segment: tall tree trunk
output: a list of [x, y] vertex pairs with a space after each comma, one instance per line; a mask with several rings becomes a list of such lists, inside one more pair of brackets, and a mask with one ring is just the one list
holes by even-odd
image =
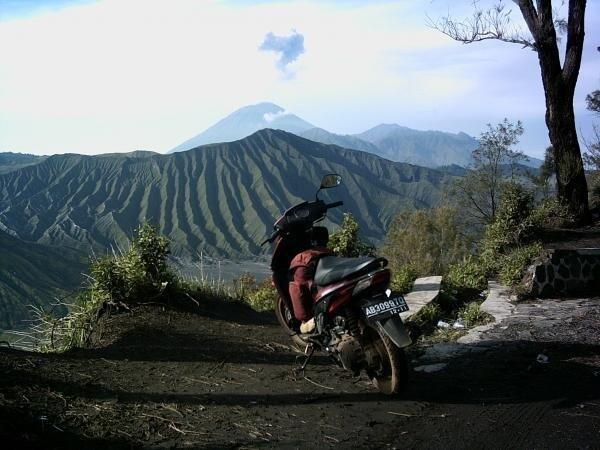
[[568, 205], [570, 211], [580, 223], [588, 223], [591, 218], [589, 210], [587, 185], [576, 128], [573, 105], [574, 93], [580, 67], [584, 38], [584, 19], [586, 0], [570, 0], [569, 5], [565, 61], [562, 67], [560, 59], [554, 22], [551, 0], [537, 0], [537, 9], [531, 0], [515, 0], [519, 6], [534, 40], [540, 66], [546, 101], [546, 123], [548, 128], [550, 141], [554, 149], [555, 167], [559, 199]]
[[582, 223], [587, 223], [591, 219], [588, 204], [588, 191], [578, 138], [576, 131], [575, 120], [573, 108], [573, 97], [563, 91], [559, 90], [551, 95], [546, 94], [546, 122], [549, 132], [550, 141], [554, 149], [558, 199], [568, 205], [570, 213]]

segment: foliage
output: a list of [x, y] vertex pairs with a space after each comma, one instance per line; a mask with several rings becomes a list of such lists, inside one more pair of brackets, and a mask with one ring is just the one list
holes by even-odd
[[424, 306], [415, 316], [409, 320], [418, 326], [425, 326], [437, 323], [437, 322], [442, 316], [442, 310], [438, 304], [433, 302]]
[[448, 273], [444, 280], [446, 284], [455, 289], [461, 289], [484, 290], [487, 286], [487, 271], [485, 265], [475, 256], [469, 255], [464, 261], [450, 266]]
[[271, 311], [274, 309], [278, 296], [278, 294], [270, 279], [265, 279], [264, 281], [256, 285], [252, 291], [250, 291], [246, 298], [246, 302], [255, 310], [260, 312], [265, 311]]
[[465, 325], [469, 327], [485, 324], [491, 320], [491, 316], [483, 311], [481, 309], [479, 302], [469, 302], [459, 309], [458, 313], [458, 317], [462, 320]]
[[[488, 124], [488, 130], [482, 133], [479, 140], [479, 147], [473, 151], [473, 159], [472, 172], [468, 175], [457, 180], [454, 185], [454, 189], [459, 205], [475, 220], [484, 225], [494, 220], [506, 178], [514, 182], [516, 165], [526, 158], [522, 152], [514, 150], [513, 147], [519, 142], [519, 138], [523, 133], [523, 128], [520, 121], [514, 124], [505, 119], [495, 126]], [[509, 169], [509, 175], [505, 175], [507, 165]]]
[[600, 90], [596, 90], [586, 96], [587, 109], [594, 112], [599, 113], [600, 113]]
[[497, 214], [493, 222], [488, 225], [485, 230], [485, 235], [482, 243], [481, 254], [482, 261], [487, 268], [494, 268], [498, 255], [505, 252], [509, 248], [518, 244], [531, 230], [527, 225], [527, 220], [533, 208], [533, 197], [520, 185], [512, 183], [507, 185]]
[[460, 222], [458, 210], [448, 207], [440, 207], [432, 209], [402, 212], [395, 217], [389, 229], [381, 252], [390, 262], [390, 266], [393, 272], [398, 274], [398, 280], [407, 279], [409, 274], [414, 277], [435, 274], [445, 274], [452, 263], [465, 257], [471, 252], [472, 242], [470, 238], [463, 233], [464, 225]]
[[[517, 43], [523, 47], [528, 47], [537, 52], [546, 101], [546, 116], [550, 139], [554, 149], [556, 163], [555, 168], [558, 196], [569, 208], [578, 221], [585, 222], [589, 221], [589, 213], [586, 182], [573, 114], [574, 87], [578, 79], [583, 48], [586, 0], [569, 0], [568, 15], [567, 19], [557, 18], [553, 11], [551, 1], [515, 0], [529, 32], [522, 30], [511, 17], [511, 10], [506, 8], [502, 0], [497, 0], [486, 8], [481, 8], [478, 2], [473, 2], [473, 15], [461, 21], [453, 19], [449, 14], [430, 25], [458, 42], [471, 43], [491, 39], [512, 43]], [[564, 50], [564, 57], [561, 61], [560, 41], [561, 35], [568, 28]], [[597, 108], [597, 97], [594, 92], [588, 98], [588, 105], [593, 109]]]
[[528, 178], [534, 185], [539, 196], [544, 199], [548, 199], [552, 192], [552, 185], [551, 181], [555, 172], [554, 151], [552, 146], [550, 146], [546, 149], [544, 161], [538, 169], [536, 174], [527, 173]]
[[103, 257], [92, 262], [90, 270], [92, 278], [91, 290], [95, 301], [106, 302], [110, 305], [122, 305], [143, 300], [156, 300], [168, 293], [172, 286], [174, 277], [167, 267], [166, 259], [169, 253], [169, 243], [166, 237], [160, 236], [154, 227], [146, 223], [139, 227], [128, 251]]
[[589, 190], [590, 202], [593, 208], [600, 208], [600, 171], [597, 171], [589, 176], [588, 182], [589, 184]]
[[417, 273], [413, 267], [409, 265], [405, 265], [393, 271], [393, 277], [390, 286], [392, 290], [397, 291], [403, 294], [409, 292], [412, 287], [414, 281], [417, 277]]
[[366, 255], [371, 257], [374, 253], [374, 247], [360, 239], [359, 234], [360, 228], [358, 223], [351, 213], [345, 213], [341, 227], [334, 233], [330, 237], [328, 246], [337, 256], [348, 257], [356, 257]]
[[525, 227], [530, 227], [529, 235], [532, 235], [540, 230], [544, 228], [552, 228], [570, 226], [575, 220], [573, 216], [566, 205], [562, 204], [557, 198], [549, 198], [542, 201], [534, 207], [528, 218], [526, 220]]
[[525, 273], [525, 268], [532, 263], [535, 258], [539, 256], [542, 251], [542, 246], [538, 243], [534, 243], [525, 246], [516, 248], [501, 257], [498, 265], [500, 281], [504, 284], [511, 286], [518, 284], [522, 280]]

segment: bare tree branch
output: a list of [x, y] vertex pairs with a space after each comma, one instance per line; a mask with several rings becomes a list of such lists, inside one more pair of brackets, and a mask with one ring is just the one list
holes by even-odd
[[535, 42], [525, 35], [523, 31], [512, 24], [510, 17], [511, 10], [506, 8], [503, 2], [499, 1], [496, 5], [488, 9], [484, 10], [476, 8], [472, 16], [461, 21], [455, 19], [448, 15], [437, 20], [433, 20], [428, 15], [427, 20], [428, 26], [448, 36], [454, 40], [467, 44], [487, 40], [499, 40], [504, 42], [520, 44], [525, 48], [530, 48], [536, 50]]

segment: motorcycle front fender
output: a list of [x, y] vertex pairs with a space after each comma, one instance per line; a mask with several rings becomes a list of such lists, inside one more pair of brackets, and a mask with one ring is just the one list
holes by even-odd
[[384, 332], [397, 347], [402, 348], [406, 347], [412, 344], [412, 341], [400, 316], [401, 315], [395, 315], [385, 319], [376, 321], [376, 324], [379, 329]]

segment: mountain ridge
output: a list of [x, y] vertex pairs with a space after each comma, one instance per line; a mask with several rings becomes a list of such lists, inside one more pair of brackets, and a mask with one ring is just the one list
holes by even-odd
[[[368, 153], [317, 143], [287, 132], [276, 130], [261, 130], [244, 139], [228, 143], [207, 145], [185, 152], [136, 158], [117, 156], [53, 155], [40, 163], [0, 176], [0, 228], [28, 242], [102, 250], [114, 245], [125, 245], [137, 225], [147, 219], [158, 223], [161, 232], [171, 237], [176, 254], [192, 256], [201, 251], [229, 257], [255, 256], [265, 251], [257, 245], [269, 231], [276, 216], [293, 204], [312, 197], [322, 175], [329, 172], [340, 172], [344, 178], [343, 186], [323, 196], [343, 197], [347, 209], [357, 217], [366, 237], [376, 241], [383, 237], [387, 225], [400, 209], [432, 206], [440, 199], [444, 184], [454, 177], [441, 171], [389, 161]], [[341, 211], [335, 211], [331, 216], [334, 222], [341, 221]]]
[[[203, 132], [177, 146], [167, 153], [173, 153], [212, 143], [231, 142], [248, 136], [262, 129], [280, 129], [317, 142], [368, 152], [395, 162], [403, 162], [433, 168], [454, 165], [468, 167], [473, 163], [472, 152], [478, 145], [478, 140], [463, 132], [454, 133], [435, 130], [416, 130], [393, 123], [380, 124], [360, 133], [354, 134], [337, 134], [313, 125], [290, 113], [278, 105], [266, 102], [240, 108], [227, 116]], [[535, 158], [529, 158], [527, 165], [536, 168], [543, 162]], [[274, 118], [268, 122], [265, 118], [269, 116]]]

